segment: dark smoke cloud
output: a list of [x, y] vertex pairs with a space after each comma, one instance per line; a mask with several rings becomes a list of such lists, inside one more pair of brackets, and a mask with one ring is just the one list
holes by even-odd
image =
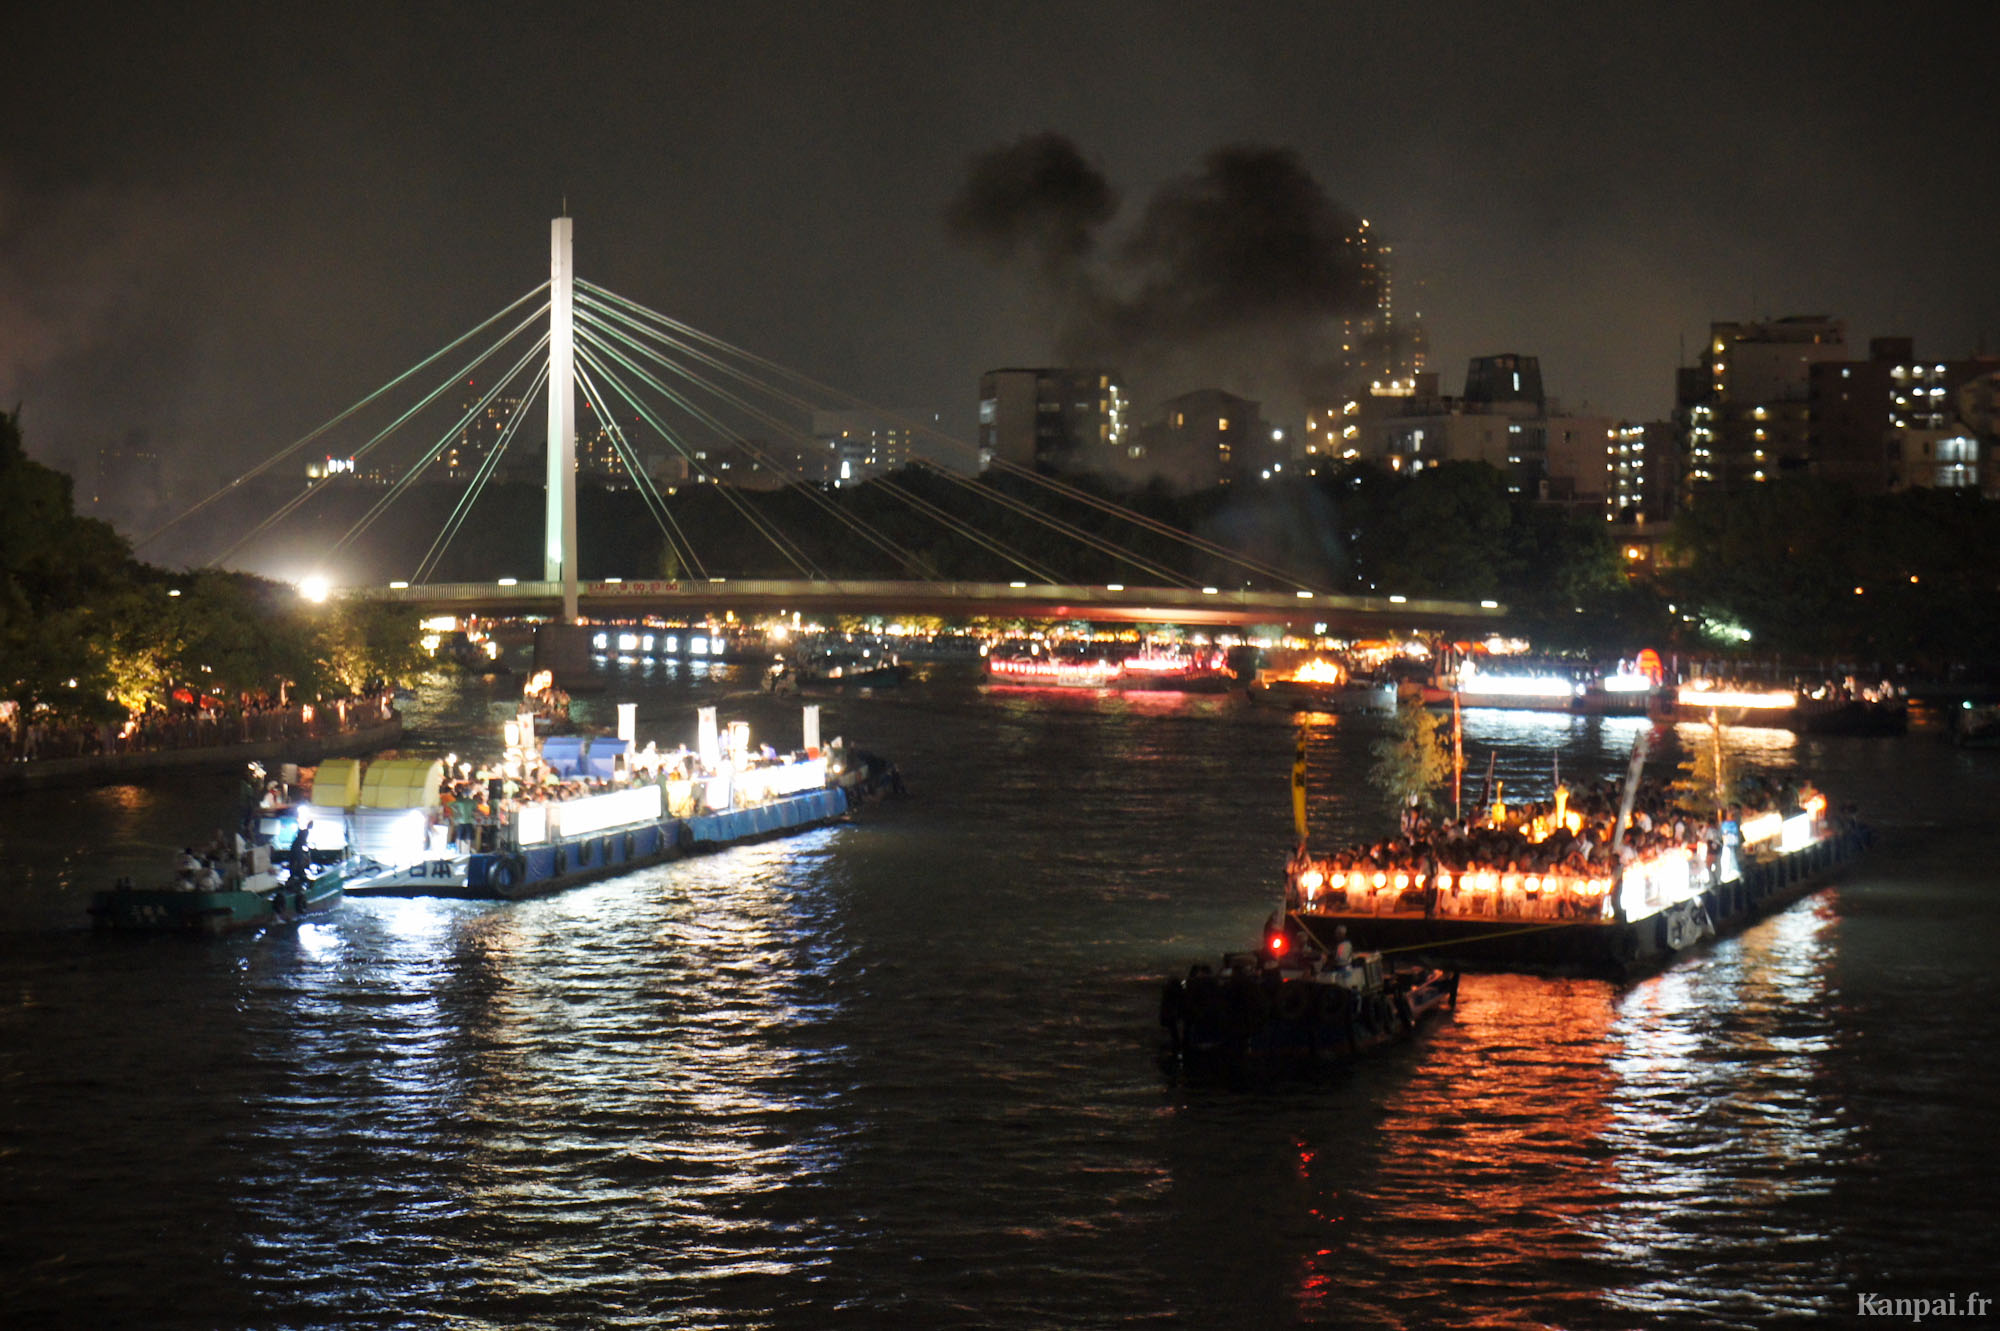
[[1119, 244], [1102, 245], [1098, 236], [1115, 214], [1115, 193], [1071, 141], [1046, 132], [975, 157], [966, 182], [947, 214], [952, 233], [998, 260], [1034, 259], [1037, 277], [1056, 304], [1055, 348], [1069, 363], [1110, 365], [1124, 375], [1143, 408], [1164, 397], [1198, 388], [1219, 387], [1267, 402], [1267, 415], [1285, 418], [1339, 385], [1341, 319], [1371, 306], [1375, 292], [1353, 242], [1360, 219], [1331, 199], [1291, 150], [1253, 145], [1224, 146], [1208, 154], [1200, 171], [1161, 186]]
[[1105, 178], [1069, 140], [1052, 132], [1027, 136], [973, 157], [965, 183], [947, 210], [947, 223], [954, 235], [999, 260], [1011, 260], [1025, 252], [1049, 275], [1062, 273], [1092, 252], [1095, 231], [1117, 211], [1118, 199]]

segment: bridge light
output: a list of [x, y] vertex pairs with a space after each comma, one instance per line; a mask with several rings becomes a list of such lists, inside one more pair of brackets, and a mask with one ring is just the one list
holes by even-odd
[[1211, 586], [1206, 586], [1201, 589], [1203, 594], [1208, 595], [1213, 595], [1218, 594], [1218, 588]]
[[513, 586], [518, 585], [518, 579], [510, 577], [499, 579], [497, 585], [502, 586]]
[[406, 581], [393, 581], [388, 584], [390, 589], [407, 589], [410, 584]]
[[1392, 595], [1388, 598], [1391, 603], [1398, 604], [1402, 604], [1407, 602], [1407, 597], [1402, 595]]
[[609, 577], [601, 580], [607, 584], [622, 584], [622, 577]]
[[300, 594], [304, 599], [317, 603], [324, 603], [330, 594], [330, 583], [324, 575], [311, 575], [302, 579], [298, 585]]
[[1107, 591], [1116, 592], [1121, 592], [1125, 590], [1124, 584], [1107, 584]]
[[1026, 581], [1014, 581], [1009, 583], [1010, 588], [1017, 589], [1024, 589], [1027, 585]]
[[1300, 599], [1312, 599], [1313, 593], [1308, 590], [1299, 590], [1294, 594]]
[[1479, 605], [1483, 608], [1494, 609], [1498, 609], [1498, 602], [1494, 600], [1482, 600]]
[[168, 590], [168, 597], [178, 597], [182, 595], [181, 589], [176, 588]]

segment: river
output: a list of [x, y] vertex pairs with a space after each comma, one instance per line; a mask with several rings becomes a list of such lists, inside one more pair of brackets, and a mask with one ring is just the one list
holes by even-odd
[[[234, 778], [210, 775], [0, 800], [0, 1023], [0, 1325], [112, 1327], [1435, 1327], [1755, 1326], [1853, 1316], [1862, 1295], [1964, 1297], [1992, 1277], [2000, 1009], [1989, 948], [2000, 935], [1991, 835], [2000, 753], [1964, 753], [1926, 732], [1869, 740], [1737, 731], [1755, 765], [1801, 770], [1879, 829], [1878, 848], [1839, 884], [1637, 985], [1468, 975], [1458, 1008], [1419, 1040], [1305, 1085], [1185, 1085], [1159, 1063], [1159, 981], [1256, 937], [1290, 848], [1291, 715], [1224, 698], [992, 691], [939, 666], [900, 691], [824, 702], [823, 730], [896, 759], [912, 791], [833, 829], [670, 864], [534, 902], [351, 901], [325, 920], [224, 940], [93, 936], [83, 908], [117, 874], [160, 877], [171, 851], [229, 820]], [[1491, 753], [1510, 798], [1620, 773], [1640, 722], [1467, 713], [1474, 773]], [[695, 706], [714, 702], [780, 748], [797, 744], [799, 712], [723, 665], [613, 671], [579, 713], [637, 701], [641, 739], [692, 740]], [[1312, 726], [1314, 844], [1382, 835], [1394, 817], [1365, 781], [1378, 720], [1319, 718]], [[413, 749], [490, 751], [513, 684], [434, 680], [409, 705]]]

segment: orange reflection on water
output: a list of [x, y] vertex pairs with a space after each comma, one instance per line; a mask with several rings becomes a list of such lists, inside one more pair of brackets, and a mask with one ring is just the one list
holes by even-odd
[[[1302, 1257], [1295, 1278], [1295, 1304], [1302, 1317], [1355, 1316], [1357, 1308], [1339, 1303], [1342, 1273], [1368, 1245], [1371, 1216], [1394, 1216], [1399, 1300], [1435, 1300], [1464, 1326], [1483, 1323], [1475, 1310], [1513, 1282], [1541, 1281], [1548, 1270], [1589, 1258], [1595, 1243], [1580, 1220], [1610, 1202], [1613, 1164], [1602, 1144], [1613, 1080], [1606, 1066], [1614, 1052], [1612, 988], [1602, 982], [1468, 975], [1462, 980], [1459, 1008], [1409, 1051], [1406, 1081], [1383, 1088], [1380, 1128], [1366, 1142], [1300, 1153], [1302, 1166], [1312, 1178], [1313, 1214], [1338, 1237]], [[1385, 1307], [1374, 1312], [1399, 1323], [1409, 1314]], [[1357, 1075], [1389, 1071], [1379, 1064]]]

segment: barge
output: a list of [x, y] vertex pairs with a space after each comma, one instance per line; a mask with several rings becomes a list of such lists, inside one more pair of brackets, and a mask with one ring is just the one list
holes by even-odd
[[509, 756], [483, 780], [454, 782], [446, 761], [416, 759], [324, 764], [315, 775], [310, 799], [274, 821], [265, 834], [283, 838], [287, 821], [304, 832], [315, 853], [335, 860], [348, 896], [424, 896], [512, 900], [544, 895], [683, 856], [843, 822], [857, 802], [899, 782], [892, 764], [848, 750], [841, 740], [819, 746], [817, 707], [807, 706], [804, 747], [786, 756], [751, 747], [746, 723], [718, 727], [714, 708], [700, 708], [698, 747], [664, 754], [611, 736], [533, 738], [527, 717], [509, 723]]

